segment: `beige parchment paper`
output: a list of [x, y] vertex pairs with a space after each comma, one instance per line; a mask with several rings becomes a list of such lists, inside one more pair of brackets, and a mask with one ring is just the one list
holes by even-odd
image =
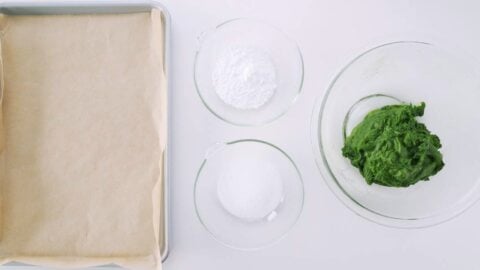
[[162, 167], [166, 138], [166, 79], [164, 73], [163, 30], [160, 10], [150, 12], [125, 14], [12, 16], [0, 15], [0, 25], [2, 88], [0, 138], [0, 218], [0, 263], [15, 261], [51, 267], [81, 267], [113, 263], [129, 268], [140, 269], [161, 269], [159, 238]]

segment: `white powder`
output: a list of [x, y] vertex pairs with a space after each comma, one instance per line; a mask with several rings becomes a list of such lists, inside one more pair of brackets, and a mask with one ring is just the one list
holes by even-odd
[[276, 214], [275, 210], [283, 200], [284, 196], [283, 182], [280, 174], [276, 168], [271, 163], [267, 163], [263, 160], [253, 158], [249, 159], [240, 160], [226, 167], [217, 183], [217, 194], [220, 202], [224, 208], [231, 214], [246, 221], [256, 221], [266, 218], [269, 220], [274, 218]]
[[274, 94], [277, 87], [276, 69], [272, 60], [267, 52], [257, 48], [245, 47], [230, 47], [219, 54], [212, 73], [212, 82], [216, 93], [222, 101], [229, 105], [238, 109], [255, 109], [259, 108], [268, 102]]

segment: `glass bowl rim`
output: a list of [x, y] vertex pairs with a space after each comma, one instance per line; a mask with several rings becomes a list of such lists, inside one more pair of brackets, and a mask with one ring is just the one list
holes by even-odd
[[[303, 88], [305, 72], [303, 55], [297, 42], [291, 38], [281, 29], [275, 26], [258, 19], [243, 17], [230, 19], [219, 24], [212, 29], [202, 32], [197, 38], [198, 45], [195, 52], [193, 70], [194, 85], [197, 93], [205, 107], [216, 117], [232, 125], [248, 127], [261, 126], [277, 120], [288, 112], [295, 103], [301, 93]], [[278, 32], [287, 40], [293, 44], [299, 57], [301, 69], [300, 72], [300, 81], [297, 90], [289, 103], [283, 108], [281, 112], [273, 117], [264, 120], [258, 123], [240, 123], [236, 121], [233, 121], [223, 116], [212, 108], [205, 99], [199, 86], [196, 72], [197, 68], [199, 55], [202, 49], [203, 41], [207, 36], [215, 33], [217, 29], [238, 21], [249, 21], [264, 25]]]
[[[311, 119], [311, 137], [311, 146], [313, 147], [316, 164], [324, 181], [340, 202], [346, 206], [349, 210], [363, 218], [374, 223], [387, 227], [402, 229], [420, 229], [435, 226], [451, 220], [468, 210], [480, 199], [480, 192], [476, 195], [471, 195], [465, 200], [460, 200], [432, 215], [418, 218], [402, 218], [389, 216], [372, 210], [362, 205], [349, 195], [340, 184], [333, 173], [328, 162], [323, 149], [325, 144], [321, 135], [321, 128], [323, 120], [325, 106], [332, 90], [338, 80], [344, 73], [348, 69], [361, 58], [370, 53], [378, 49], [392, 45], [403, 44], [413, 44], [444, 48], [436, 43], [416, 40], [398, 40], [380, 44], [363, 51], [345, 64], [336, 74], [329, 84], [324, 94], [318, 97], [312, 112]], [[381, 92], [373, 95], [384, 95]]]
[[[227, 142], [219, 142], [214, 144], [209, 148], [207, 149], [206, 154], [197, 172], [193, 192], [193, 196], [196, 216], [206, 231], [219, 243], [227, 247], [238, 250], [247, 251], [253, 251], [262, 249], [267, 248], [274, 245], [281, 240], [286, 237], [299, 220], [301, 215], [303, 211], [305, 200], [305, 190], [303, 178], [301, 173], [295, 162], [293, 160], [288, 154], [279, 147], [269, 142], [257, 139], [240, 139], [236, 140]], [[265, 244], [255, 247], [241, 247], [226, 243], [216, 236], [209, 228], [205, 223], [201, 216], [197, 202], [197, 185], [199, 181], [201, 173], [211, 154], [209, 152], [210, 148], [214, 148], [218, 146], [225, 147], [236, 144], [246, 142], [250, 142], [262, 144], [265, 146], [271, 147], [278, 151], [285, 157], [286, 157], [295, 170], [298, 177], [296, 179], [300, 185], [301, 196], [300, 207], [300, 211], [296, 215], [294, 220], [284, 232], [280, 236], [273, 240]]]

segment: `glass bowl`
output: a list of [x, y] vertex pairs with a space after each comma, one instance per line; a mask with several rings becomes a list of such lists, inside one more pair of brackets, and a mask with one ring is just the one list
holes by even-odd
[[[410, 41], [400, 41], [386, 44], [376, 47], [362, 54], [349, 63], [334, 79], [325, 95], [314, 111], [312, 119], [312, 137], [319, 167], [330, 188], [344, 204], [363, 217], [383, 225], [405, 228], [424, 227], [440, 223], [454, 217], [465, 210], [479, 199], [480, 191], [480, 144], [478, 140], [480, 136], [480, 115], [477, 110], [480, 99], [480, 77], [475, 63], [456, 50], [424, 42]], [[392, 104], [403, 103], [418, 104], [422, 101], [426, 102], [425, 115], [417, 120], [426, 124], [427, 128], [440, 137], [443, 146], [440, 150], [444, 157], [445, 167], [428, 181], [421, 181], [407, 188], [395, 188], [367, 184], [357, 168], [353, 167], [348, 159], [344, 158], [341, 151], [346, 136], [364, 117], [371, 110]]]
[[245, 250], [250, 250], [266, 247], [280, 239], [291, 229], [298, 219], [303, 207], [303, 184], [300, 172], [290, 157], [278, 147], [263, 141], [253, 140], [240, 140], [227, 143], [219, 143], [210, 148], [198, 172], [194, 190], [194, 198], [197, 215], [203, 225], [212, 236], [221, 243], [229, 247]]
[[[288, 111], [289, 107], [294, 103], [301, 90], [303, 82], [303, 61], [301, 53], [297, 44], [278, 29], [267, 24], [251, 19], [234, 19], [221, 24], [213, 30], [202, 34], [199, 38], [199, 47], [196, 52], [194, 68], [194, 78], [197, 91], [204, 104], [215, 115], [221, 119], [232, 124], [244, 126], [256, 126], [265, 124], [276, 119]], [[262, 52], [265, 61], [274, 71], [276, 81], [273, 93], [261, 107], [247, 109], [234, 107], [222, 100], [217, 94], [212, 76], [217, 70], [218, 61], [225, 53], [229, 53], [234, 48], [240, 48], [247, 51]], [[243, 74], [249, 70], [241, 70]]]

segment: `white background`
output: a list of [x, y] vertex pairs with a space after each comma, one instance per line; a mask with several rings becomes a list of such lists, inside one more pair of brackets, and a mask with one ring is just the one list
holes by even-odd
[[[351, 58], [368, 48], [389, 41], [405, 39], [437, 38], [449, 40], [477, 58], [480, 54], [480, 1], [377, 1], [265, 0], [261, 1], [247, 0], [163, 0], [172, 17], [172, 45], [171, 88], [173, 96], [172, 147], [172, 206], [171, 253], [163, 267], [168, 270], [219, 269], [371, 269], [478, 269], [480, 265], [480, 205], [476, 205], [455, 219], [427, 229], [406, 230], [387, 228], [365, 220], [347, 209], [330, 191], [319, 173], [310, 141], [311, 115], [317, 99], [322, 96], [333, 77]], [[303, 175], [305, 187], [305, 206], [299, 221], [285, 238], [273, 246], [259, 251], [239, 251], [228, 248], [215, 241], [201, 225], [195, 214], [193, 198], [193, 187], [196, 174], [207, 148], [216, 142], [236, 140], [244, 138], [255, 138], [269, 141], [284, 149], [296, 162]], [[302, 93], [296, 103], [285, 116], [267, 125], [257, 128], [236, 127], [217, 118], [206, 109], [197, 95], [193, 80], [193, 66], [197, 35], [226, 20], [237, 17], [259, 18], [282, 29], [300, 45], [305, 61], [305, 80]]]
[[[321, 98], [331, 80], [348, 61], [366, 49], [389, 41], [438, 38], [451, 41], [480, 60], [480, 1], [390, 0], [379, 1], [265, 0], [162, 0], [172, 16], [172, 63], [171, 67], [172, 119], [172, 153], [171, 183], [172, 197], [170, 255], [164, 265], [165, 270], [206, 270], [329, 269], [387, 270], [406, 269], [480, 269], [480, 204], [476, 205], [460, 216], [443, 224], [424, 229], [404, 230], [384, 227], [363, 219], [346, 208], [330, 191], [319, 173], [310, 141], [311, 115], [317, 99]], [[305, 206], [299, 221], [286, 237], [271, 247], [257, 251], [241, 251], [230, 249], [215, 241], [200, 224], [194, 210], [193, 187], [197, 171], [208, 147], [215, 143], [246, 138], [266, 140], [282, 148], [294, 159], [303, 175], [305, 188]], [[193, 64], [198, 35], [224, 21], [239, 17], [249, 17], [261, 19], [280, 28], [299, 43], [305, 62], [305, 79], [302, 94], [286, 115], [267, 125], [256, 128], [236, 127], [217, 118], [205, 108], [196, 92], [193, 80]]]

